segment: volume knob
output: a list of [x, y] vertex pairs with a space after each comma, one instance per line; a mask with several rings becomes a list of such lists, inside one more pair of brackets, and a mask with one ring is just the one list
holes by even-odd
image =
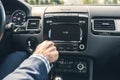
[[56, 80], [63, 80], [62, 77], [57, 76], [53, 79]]

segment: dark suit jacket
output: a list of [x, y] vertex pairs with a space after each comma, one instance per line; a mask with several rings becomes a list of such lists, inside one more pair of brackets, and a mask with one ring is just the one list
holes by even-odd
[[22, 63], [16, 70], [4, 78], [3, 80], [48, 80], [48, 76], [46, 67], [44, 63], [39, 59], [34, 57], [30, 57], [32, 58], [29, 58]]

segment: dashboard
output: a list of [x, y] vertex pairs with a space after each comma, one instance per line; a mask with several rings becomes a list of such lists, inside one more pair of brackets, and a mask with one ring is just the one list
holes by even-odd
[[57, 62], [52, 64], [54, 65], [54, 66], [49, 74], [49, 80], [119, 80], [120, 78], [119, 74], [120, 72], [120, 18], [120, 6], [118, 5], [106, 5], [108, 6], [103, 5], [97, 6], [93, 5], [89, 6], [33, 6], [29, 5], [22, 1], [16, 1], [16, 5], [12, 5], [12, 1], [11, 3], [4, 3], [7, 17], [7, 20], [6, 25], [10, 24], [10, 28], [12, 22], [12, 39], [14, 43], [13, 42], [14, 45], [19, 44], [16, 50], [28, 51], [29, 53], [33, 52], [37, 44], [38, 44], [45, 40], [50, 40], [54, 42], [60, 54], [60, 56]]

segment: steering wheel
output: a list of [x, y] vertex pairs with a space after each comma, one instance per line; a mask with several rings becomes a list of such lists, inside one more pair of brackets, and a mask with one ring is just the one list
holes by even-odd
[[0, 40], [1, 40], [3, 36], [5, 23], [6, 19], [5, 11], [2, 3], [1, 0], [0, 1]]

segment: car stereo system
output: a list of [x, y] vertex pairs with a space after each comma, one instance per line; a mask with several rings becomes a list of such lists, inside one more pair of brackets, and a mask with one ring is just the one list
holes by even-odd
[[44, 40], [53, 40], [51, 41], [55, 42], [56, 45], [58, 50], [61, 51], [82, 51], [86, 49], [87, 39], [88, 18], [88, 14], [84, 13], [51, 13], [47, 14], [47, 12], [44, 17]]

